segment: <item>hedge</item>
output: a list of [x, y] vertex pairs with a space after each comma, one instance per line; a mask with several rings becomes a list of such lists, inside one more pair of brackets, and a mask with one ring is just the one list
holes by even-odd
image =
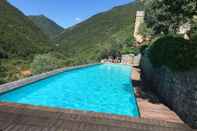
[[157, 67], [166, 66], [172, 70], [173, 71], [187, 71], [192, 69], [197, 68], [197, 44], [188, 40], [182, 39], [184, 38], [169, 36], [164, 36], [166, 37], [162, 37], [154, 42], [150, 47], [149, 50], [149, 57], [153, 65], [153, 66]]

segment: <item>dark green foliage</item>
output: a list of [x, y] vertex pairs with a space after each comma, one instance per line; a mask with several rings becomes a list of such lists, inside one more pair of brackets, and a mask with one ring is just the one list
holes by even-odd
[[8, 58], [8, 53], [7, 55], [6, 51], [3, 50], [1, 46], [0, 49], [0, 59], [7, 58]]
[[[111, 10], [98, 14], [83, 22], [75, 26], [65, 30], [60, 36], [56, 38], [56, 43], [60, 43], [60, 48], [62, 49], [62, 53], [69, 57], [72, 57], [76, 59], [80, 57], [83, 61], [90, 62], [99, 60], [98, 56], [102, 56], [103, 57], [107, 55], [109, 53], [105, 53], [111, 50], [111, 54], [115, 50], [116, 53], [121, 51], [124, 46], [124, 44], [133, 44], [131, 43], [125, 43], [125, 41], [127, 41], [133, 34], [133, 33], [136, 11], [142, 5], [137, 2], [135, 2], [122, 6], [116, 7]], [[129, 47], [127, 46], [127, 48], [131, 48]]]
[[140, 52], [143, 56], [145, 50], [150, 46], [147, 45], [142, 45], [140, 48]]
[[195, 42], [197, 45], [197, 19], [195, 23], [194, 21], [193, 28], [192, 26], [193, 29], [191, 33], [191, 40]]
[[5, 79], [6, 73], [5, 75], [5, 70], [6, 70], [4, 66], [3, 67], [1, 60], [0, 62], [0, 84], [7, 82], [5, 80]]
[[42, 33], [40, 29], [35, 26], [24, 14], [12, 6], [7, 2], [3, 0], [3, 1], [0, 2], [0, 50], [4, 52], [9, 56], [7, 57], [27, 57], [33, 54], [48, 51], [49, 49], [49, 45], [47, 44], [48, 40], [46, 36]]
[[193, 34], [192, 33], [191, 41], [194, 41], [192, 42], [197, 44], [197, 33]]
[[134, 42], [134, 38], [130, 36], [130, 37], [126, 39], [123, 43], [121, 50], [121, 54], [138, 54], [139, 52], [139, 48], [137, 48], [133, 46]]
[[154, 33], [151, 27], [148, 27], [146, 23], [142, 23], [144, 24], [141, 24], [139, 30], [139, 34], [143, 35], [145, 37], [150, 37], [154, 35]]
[[177, 33], [178, 30], [180, 26], [188, 22], [192, 24], [193, 24], [193, 19], [194, 15], [197, 15], [197, 1], [195, 0], [147, 0], [146, 2], [145, 0], [146, 14], [146, 21], [149, 27], [153, 28], [155, 34], [162, 33], [167, 34], [170, 32]]
[[126, 39], [123, 46], [128, 47], [129, 47], [133, 46], [134, 38], [132, 37], [130, 37]]
[[185, 71], [197, 68], [197, 44], [194, 44], [191, 42], [182, 38], [169, 36], [167, 36], [159, 39], [152, 44], [149, 49], [149, 56], [152, 63], [155, 67], [167, 66], [169, 68], [174, 71]]
[[129, 47], [125, 48], [121, 50], [121, 54], [132, 54], [136, 55], [141, 52], [138, 51], [140, 51], [139, 48], [132, 47]]
[[51, 39], [53, 39], [54, 38], [62, 32], [65, 30], [60, 26], [58, 25], [54, 22], [45, 16], [44, 15], [40, 15], [38, 16], [29, 16], [29, 17], [34, 23], [36, 25]]

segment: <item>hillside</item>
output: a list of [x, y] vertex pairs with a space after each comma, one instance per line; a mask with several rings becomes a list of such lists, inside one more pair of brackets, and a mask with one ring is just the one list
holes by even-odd
[[43, 15], [38, 15], [40, 16], [29, 16], [29, 17], [34, 23], [36, 25], [51, 39], [52, 39], [62, 32], [64, 29], [53, 21], [48, 18], [47, 17]]
[[80, 61], [82, 63], [88, 63], [94, 61], [96, 61], [100, 56], [105, 55], [106, 52], [110, 52], [109, 50], [115, 49], [121, 51], [121, 49], [126, 45], [124, 45], [129, 39], [132, 43], [132, 34], [134, 27], [135, 18], [136, 10], [140, 8], [141, 6], [138, 2], [134, 2], [129, 4], [121, 6], [116, 7], [110, 10], [96, 15], [77, 25], [65, 30], [61, 35], [56, 38], [56, 43], [60, 44], [60, 48], [64, 50], [62, 51], [66, 56], [74, 58], [76, 61]]
[[51, 46], [49, 43], [48, 37], [36, 26], [34, 25], [32, 21], [27, 18], [23, 13], [16, 8], [14, 7], [5, 0], [1, 0], [0, 3], [0, 83], [3, 83], [7, 81], [12, 81], [20, 78], [20, 70], [24, 68], [29, 65], [29, 64], [32, 60], [35, 54], [42, 54], [50, 51], [51, 50]]
[[6, 56], [10, 58], [15, 57], [26, 57], [33, 54], [38, 53], [49, 50], [48, 39], [44, 33], [36, 26], [32, 23], [33, 22], [27, 18], [24, 14], [4, 0], [1, 0], [0, 3], [0, 52], [1, 56]]
[[[101, 59], [110, 55], [117, 55], [134, 51], [131, 47], [133, 42], [132, 34], [134, 25], [136, 10], [142, 6], [136, 2], [116, 7], [108, 11], [100, 13], [88, 19], [81, 23], [67, 29], [66, 29], [52, 40], [52, 38], [50, 41], [47, 35], [49, 35], [51, 39], [54, 34], [54, 30], [60, 32], [61, 29], [54, 23], [50, 20], [46, 18], [42, 18], [45, 16], [40, 16], [39, 20], [44, 22], [44, 19], [50, 23], [45, 25], [47, 26], [38, 27], [38, 24], [36, 24], [29, 18], [16, 8], [11, 5], [5, 0], [1, 0], [0, 3], [0, 83], [3, 83], [20, 79], [26, 77], [21, 73], [24, 71], [35, 71], [38, 66], [38, 71], [39, 73], [66, 66], [97, 62]], [[46, 27], [50, 25], [50, 28]], [[46, 30], [44, 29], [49, 28]]]

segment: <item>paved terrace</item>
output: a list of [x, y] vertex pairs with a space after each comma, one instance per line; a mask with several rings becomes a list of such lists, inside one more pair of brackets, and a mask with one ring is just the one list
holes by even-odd
[[41, 107], [36, 107], [24, 105], [11, 104], [7, 103], [0, 103], [0, 130], [5, 131], [190, 131], [191, 129], [184, 124], [172, 123], [164, 121], [153, 120], [132, 118], [124, 116], [119, 116], [109, 115], [98, 113], [79, 111], [68, 110], [52, 109]]
[[183, 124], [184, 123], [179, 117], [176, 113], [169, 109], [169, 108], [159, 101], [159, 99], [151, 92], [145, 91], [147, 92], [145, 92], [141, 90], [142, 84], [140, 77], [140, 69], [133, 67], [132, 77], [133, 85], [137, 90], [137, 94], [139, 95], [137, 99], [138, 104], [141, 115], [141, 118], [151, 119], [158, 120], [166, 121], [170, 122], [181, 123]]
[[[43, 107], [38, 107], [26, 105], [10, 103], [0, 103], [0, 131], [188, 131], [192, 130], [188, 126], [184, 124], [178, 116], [164, 105], [158, 102], [153, 102], [150, 98], [143, 94], [141, 94], [146, 97], [137, 98], [137, 99], [141, 114], [141, 118], [132, 118], [125, 116], [119, 116], [100, 113], [96, 113], [90, 112], [69, 110], [55, 109]], [[138, 89], [140, 88], [141, 84], [139, 74], [139, 70], [136, 68], [134, 68], [132, 77], [133, 81], [133, 85]], [[21, 84], [19, 81], [19, 85]]]

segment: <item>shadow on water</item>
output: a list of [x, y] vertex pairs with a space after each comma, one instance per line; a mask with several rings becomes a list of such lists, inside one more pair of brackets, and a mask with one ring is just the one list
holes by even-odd
[[131, 93], [131, 85], [129, 84], [122, 84], [122, 88], [125, 92], [130, 93]]

